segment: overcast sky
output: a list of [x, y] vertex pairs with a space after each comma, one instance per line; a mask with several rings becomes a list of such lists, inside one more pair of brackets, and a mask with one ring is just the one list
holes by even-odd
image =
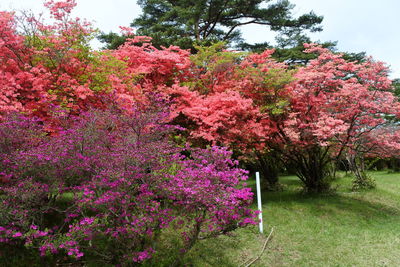
[[[373, 56], [376, 60], [385, 61], [392, 69], [391, 78], [400, 78], [400, 54], [399, 50], [400, 40], [400, 23], [399, 18], [400, 0], [383, 0], [379, 1], [373, 0], [291, 0], [290, 2], [296, 5], [293, 12], [296, 17], [312, 10], [318, 15], [324, 15], [323, 27], [324, 31], [311, 35], [313, 40], [328, 41], [338, 41], [339, 51], [358, 52], [364, 51], [369, 55]], [[78, 5], [74, 12], [75, 15], [92, 21], [96, 27], [103, 31], [118, 31], [118, 26], [128, 26], [133, 19], [139, 15], [141, 11], [135, 0], [77, 0]], [[0, 10], [23, 9], [31, 9], [35, 12], [43, 11], [42, 0], [0, 0]], [[272, 37], [267, 28], [249, 26], [243, 29], [243, 37], [249, 42], [256, 42], [271, 41]]]

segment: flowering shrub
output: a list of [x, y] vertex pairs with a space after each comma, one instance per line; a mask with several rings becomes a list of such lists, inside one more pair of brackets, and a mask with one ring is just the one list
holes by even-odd
[[[230, 159], [231, 153], [224, 148], [214, 147], [207, 149], [178, 148], [169, 141], [170, 134], [175, 128], [164, 123], [168, 115], [161, 100], [156, 100], [157, 105], [137, 106], [128, 110], [122, 110], [113, 106], [106, 110], [91, 110], [76, 117], [63, 120], [64, 129], [59, 131], [57, 136], [48, 137], [40, 133], [40, 125], [34, 119], [6, 120], [0, 124], [1, 133], [7, 133], [11, 128], [18, 133], [26, 133], [26, 144], [15, 143], [15, 149], [2, 158], [2, 165], [7, 171], [7, 179], [3, 178], [0, 184], [1, 207], [0, 216], [0, 244], [7, 249], [24, 247], [29, 250], [38, 250], [41, 255], [61, 262], [67, 254], [71, 259], [80, 260], [95, 258], [104, 263], [117, 264], [139, 263], [151, 258], [157, 251], [161, 239], [169, 238], [167, 232], [172, 230], [180, 236], [181, 253], [188, 251], [198, 239], [216, 236], [254, 222], [254, 213], [249, 207], [253, 196], [249, 188], [244, 188], [241, 181], [246, 179], [246, 172], [237, 167], [237, 162]], [[11, 143], [15, 142], [12, 135], [7, 135]]]
[[[90, 46], [90, 40], [94, 39], [96, 32], [90, 23], [82, 19], [73, 17], [71, 13], [76, 5], [76, 0], [57, 1], [53, 0], [45, 0], [44, 4], [52, 20], [44, 21], [39, 17], [26, 12], [18, 13], [0, 11], [0, 119], [9, 112], [22, 112], [34, 115], [42, 119], [46, 126], [47, 131], [56, 131], [59, 123], [54, 117], [54, 108], [62, 110], [67, 114], [76, 115], [91, 108], [103, 108], [107, 105], [102, 102], [104, 96], [111, 94], [115, 96], [121, 106], [128, 105], [138, 102], [145, 102], [144, 92], [152, 92], [179, 82], [187, 73], [186, 69], [190, 65], [189, 52], [175, 47], [156, 49], [148, 42], [146, 37], [137, 36], [119, 49], [115, 51], [93, 51]], [[143, 44], [138, 47], [137, 42]]]

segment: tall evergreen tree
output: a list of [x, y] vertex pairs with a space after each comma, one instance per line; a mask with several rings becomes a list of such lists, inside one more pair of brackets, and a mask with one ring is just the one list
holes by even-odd
[[[217, 41], [224, 41], [232, 46], [242, 47], [246, 45], [241, 36], [240, 26], [252, 24], [264, 25], [272, 31], [281, 32], [293, 29], [299, 32], [306, 30], [313, 32], [322, 30], [321, 24], [323, 17], [310, 12], [295, 18], [292, 13], [294, 6], [287, 0], [280, 0], [276, 1], [268, 0], [138, 0], [138, 4], [142, 7], [143, 11], [142, 15], [133, 21], [130, 25], [138, 30], [135, 32], [139, 35], [145, 35], [153, 38], [153, 44], [157, 47], [162, 46], [177, 45], [183, 48], [193, 48], [194, 43], [204, 45]], [[125, 41], [113, 33], [100, 35], [100, 40], [108, 44], [108, 48], [115, 48]], [[264, 48], [269, 45], [266, 43], [262, 45]]]

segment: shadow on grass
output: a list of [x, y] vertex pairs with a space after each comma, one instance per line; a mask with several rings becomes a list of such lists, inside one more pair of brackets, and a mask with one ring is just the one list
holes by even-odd
[[[385, 234], [388, 228], [393, 232], [397, 231], [400, 220], [400, 206], [396, 206], [392, 200], [381, 189], [370, 191], [366, 193], [354, 193], [346, 190], [349, 180], [338, 180], [337, 184], [341, 186], [337, 192], [326, 194], [304, 194], [301, 190], [301, 183], [295, 176], [281, 177], [280, 181], [285, 187], [284, 191], [276, 192], [262, 191], [264, 217], [266, 224], [278, 226], [281, 231], [285, 231], [288, 236], [291, 231], [301, 226], [300, 232], [308, 233], [329, 227], [331, 231], [344, 231], [343, 238], [349, 233], [355, 235], [374, 234], [382, 232]], [[233, 237], [220, 237], [215, 239], [202, 241], [197, 244], [185, 260], [186, 266], [199, 266], [203, 267], [214, 266], [239, 266], [249, 259], [254, 258], [262, 246], [263, 237], [258, 234], [257, 227], [236, 230]], [[278, 246], [276, 254], [263, 257], [280, 257], [285, 253], [291, 254], [283, 249], [284, 243], [279, 244], [274, 242], [283, 242], [273, 238], [269, 247]], [[286, 238], [290, 244], [292, 236], [282, 237], [286, 234], [281, 234], [281, 238]], [[251, 180], [249, 184], [255, 193], [255, 184]], [[257, 208], [256, 195], [253, 208]], [[295, 231], [292, 235], [300, 235]], [[327, 238], [322, 233], [322, 238]], [[312, 247], [312, 243], [306, 245]], [[276, 253], [271, 249], [271, 253]], [[262, 266], [256, 264], [253, 266]]]

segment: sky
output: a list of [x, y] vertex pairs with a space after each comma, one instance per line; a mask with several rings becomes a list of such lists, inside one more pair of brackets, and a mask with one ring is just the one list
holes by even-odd
[[[311, 40], [330, 41], [338, 41], [338, 51], [355, 52], [365, 52], [377, 60], [385, 62], [390, 66], [391, 71], [390, 78], [400, 78], [400, 53], [398, 49], [400, 42], [400, 22], [398, 18], [398, 13], [400, 9], [400, 0], [383, 0], [379, 1], [373, 0], [289, 0], [294, 5], [293, 16], [299, 16], [312, 10], [318, 15], [322, 15], [324, 19], [322, 24], [324, 30], [319, 33], [310, 33]], [[77, 0], [77, 6], [73, 15], [92, 21], [96, 27], [105, 32], [113, 31], [118, 32], [120, 26], [129, 26], [130, 22], [141, 13], [140, 7], [136, 4], [136, 0]], [[35, 12], [43, 11], [43, 0], [0, 0], [0, 10], [30, 9]], [[243, 36], [249, 43], [268, 41], [273, 41], [273, 35], [267, 28], [255, 25], [242, 28]], [[100, 46], [96, 42], [93, 46]]]

